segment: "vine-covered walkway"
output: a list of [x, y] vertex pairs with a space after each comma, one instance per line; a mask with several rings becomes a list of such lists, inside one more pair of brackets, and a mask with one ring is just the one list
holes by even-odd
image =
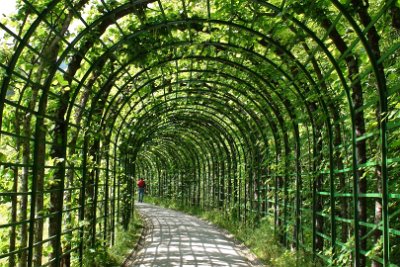
[[147, 228], [142, 247], [136, 252], [125, 262], [124, 266], [224, 266], [239, 267], [258, 266], [253, 257], [251, 260], [247, 258], [251, 253], [242, 245], [240, 246], [230, 239], [217, 228], [204, 221], [192, 216], [183, 213], [144, 203], [137, 203], [136, 207], [145, 219]]
[[400, 264], [400, 0], [0, 0], [0, 266], [21, 267], [67, 267], [101, 265], [98, 255], [106, 255], [119, 245], [118, 236], [128, 232], [134, 220], [134, 197], [137, 179], [144, 178], [147, 183], [147, 194], [188, 207], [221, 212], [236, 223], [263, 230], [259, 223], [267, 221], [278, 243], [287, 250], [300, 252], [322, 266], [392, 267]]

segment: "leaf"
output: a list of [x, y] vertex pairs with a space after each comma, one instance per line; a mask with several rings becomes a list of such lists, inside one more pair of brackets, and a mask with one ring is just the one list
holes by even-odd
[[0, 162], [7, 162], [7, 157], [4, 153], [0, 152]]

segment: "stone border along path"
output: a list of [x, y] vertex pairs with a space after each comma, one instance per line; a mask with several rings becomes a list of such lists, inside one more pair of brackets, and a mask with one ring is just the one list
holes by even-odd
[[139, 212], [145, 218], [146, 228], [144, 235], [139, 242], [138, 249], [125, 262], [123, 266], [127, 267], [134, 266], [192, 266], [196, 267], [205, 266], [225, 266], [238, 267], [263, 266], [244, 245], [239, 245], [222, 230], [196, 217], [176, 211], [145, 203], [136, 203], [135, 205]]

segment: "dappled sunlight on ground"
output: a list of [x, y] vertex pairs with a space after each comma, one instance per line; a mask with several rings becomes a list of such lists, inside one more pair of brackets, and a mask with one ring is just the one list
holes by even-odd
[[137, 206], [140, 211], [147, 219], [149, 229], [144, 241], [144, 247], [134, 255], [127, 262], [125, 266], [236, 266], [252, 266], [246, 258], [242, 256], [234, 242], [223, 235], [218, 229], [195, 217], [171, 210], [144, 203], [138, 203]]

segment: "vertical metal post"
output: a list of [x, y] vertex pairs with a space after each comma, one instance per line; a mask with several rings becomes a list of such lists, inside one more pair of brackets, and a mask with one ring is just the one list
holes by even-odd
[[94, 196], [93, 203], [91, 207], [93, 210], [92, 226], [92, 241], [91, 239], [93, 248], [96, 244], [96, 239], [97, 211], [97, 206], [99, 190], [99, 182], [100, 168], [99, 170], [100, 162], [100, 146], [97, 146], [98, 149], [96, 159], [96, 165], [94, 171], [95, 171], [94, 190]]
[[279, 201], [278, 196], [278, 179], [279, 179], [277, 174], [275, 173], [276, 174], [271, 174], [274, 178], [275, 183], [274, 194], [274, 228], [275, 236], [277, 236], [279, 229], [278, 230], [279, 222], [279, 216], [278, 211], [279, 207], [278, 202]]
[[389, 193], [388, 186], [387, 158], [387, 117], [386, 115], [388, 110], [387, 103], [387, 96], [386, 83], [384, 82], [384, 78], [377, 74], [378, 80], [380, 80], [383, 87], [379, 92], [380, 98], [380, 130], [381, 156], [381, 161], [382, 183], [382, 212], [383, 234], [383, 262], [384, 266], [390, 266], [390, 247], [389, 226], [388, 197]]
[[104, 223], [103, 221], [104, 227], [104, 231], [103, 238], [107, 245], [108, 243], [109, 245], [108, 236], [107, 231], [108, 233], [108, 225], [109, 207], [108, 209], [109, 201], [109, 170], [110, 172], [109, 165], [109, 160], [108, 145], [105, 150], [108, 151], [105, 153], [106, 161], [106, 168], [105, 173], [106, 171], [105, 178], [105, 190], [104, 195], [105, 193], [104, 200]]
[[[31, 267], [33, 262], [34, 233], [34, 225], [36, 221], [35, 215], [36, 211], [36, 200], [38, 187], [37, 182], [37, 177], [44, 175], [44, 170], [45, 166], [44, 157], [45, 152], [46, 140], [44, 125], [44, 114], [46, 107], [48, 92], [43, 89], [43, 93], [40, 99], [39, 107], [39, 111], [37, 117], [35, 131], [34, 156], [32, 176], [32, 184], [31, 203], [29, 235], [29, 240], [28, 267]], [[42, 246], [42, 244], [38, 244], [38, 246]], [[39, 192], [42, 194], [44, 192]], [[43, 215], [39, 215], [40, 217]]]
[[[61, 243], [62, 227], [62, 223], [64, 200], [64, 189], [66, 169], [66, 162], [65, 157], [62, 162], [60, 162], [58, 167], [61, 169], [60, 172], [60, 188], [58, 188], [59, 200], [63, 203], [59, 206], [60, 210], [57, 211], [57, 224], [58, 230], [57, 228], [56, 244], [57, 244], [55, 253], [53, 254], [56, 256], [55, 261], [55, 265], [60, 267], [61, 263], [61, 256], [62, 252]], [[64, 121], [63, 125], [62, 134], [62, 138], [63, 156], [66, 157], [67, 153], [67, 138], [68, 124]]]
[[[117, 208], [116, 212], [117, 222], [120, 222], [121, 212], [120, 204], [121, 198], [121, 177], [125, 174], [122, 174], [119, 170], [118, 172], [118, 177], [116, 187], [117, 185], [117, 191], [116, 196], [117, 202]], [[119, 166], [118, 170], [122, 169], [121, 168], [122, 162], [122, 155], [119, 155], [119, 157], [118, 164]]]
[[335, 200], [336, 202], [335, 193], [334, 171], [333, 146], [333, 140], [332, 127], [329, 119], [327, 119], [327, 123], [329, 142], [329, 170], [330, 190], [330, 194], [331, 224], [331, 243], [332, 255], [332, 259], [333, 261], [336, 257], [335, 249], [336, 247], [336, 222], [335, 215], [336, 205]]
[[117, 180], [117, 157], [118, 159], [117, 150], [117, 144], [114, 144], [114, 149], [113, 168], [113, 176], [112, 203], [112, 214], [111, 225], [112, 229], [111, 244], [114, 245], [115, 243], [116, 227], [115, 223], [116, 217], [116, 194], [117, 190], [116, 186]]
[[300, 191], [301, 187], [301, 177], [300, 156], [300, 145], [299, 132], [298, 125], [294, 123], [294, 130], [296, 142], [295, 146], [296, 152], [295, 162], [296, 174], [296, 197], [295, 226], [295, 234], [296, 232], [295, 239], [296, 248], [298, 251], [299, 247], [299, 238], [300, 226], [301, 220], [300, 222], [301, 209], [300, 204], [301, 206], [301, 201], [300, 197], [301, 197]]
[[[35, 228], [34, 229], [35, 221], [36, 199], [37, 191], [37, 182], [36, 184], [37, 179], [36, 179], [38, 172], [37, 168], [39, 167], [35, 164], [33, 164], [32, 169], [32, 181], [31, 198], [29, 226], [28, 251], [28, 267], [32, 267], [33, 257], [34, 236], [34, 232]], [[35, 145], [36, 147], [36, 143], [35, 141]]]
[[316, 212], [317, 192], [316, 186], [317, 187], [316, 179], [317, 174], [315, 172], [312, 177], [313, 181], [312, 182], [313, 186], [312, 187], [312, 204], [313, 202], [312, 209], [312, 242], [313, 240], [312, 247], [313, 255], [314, 259], [317, 252], [316, 245], [316, 239], [317, 235], [316, 230], [316, 222], [317, 216]]
[[83, 261], [84, 239], [84, 229], [85, 211], [86, 186], [87, 172], [87, 165], [88, 143], [88, 138], [85, 134], [84, 139], [83, 153], [82, 168], [82, 182], [80, 190], [80, 200], [79, 219], [81, 223], [81, 225], [79, 229], [79, 265], [83, 267]]
[[[356, 143], [356, 136], [355, 125], [356, 124], [352, 123], [352, 159], [353, 179], [353, 206], [354, 204], [353, 210], [354, 232], [355, 241], [354, 258], [354, 267], [360, 266], [360, 246], [359, 225], [358, 206], [358, 202], [359, 194], [358, 196], [359, 186], [359, 179], [357, 170], [358, 170], [357, 158]], [[352, 122], [354, 121], [354, 109], [351, 113], [352, 118]]]

